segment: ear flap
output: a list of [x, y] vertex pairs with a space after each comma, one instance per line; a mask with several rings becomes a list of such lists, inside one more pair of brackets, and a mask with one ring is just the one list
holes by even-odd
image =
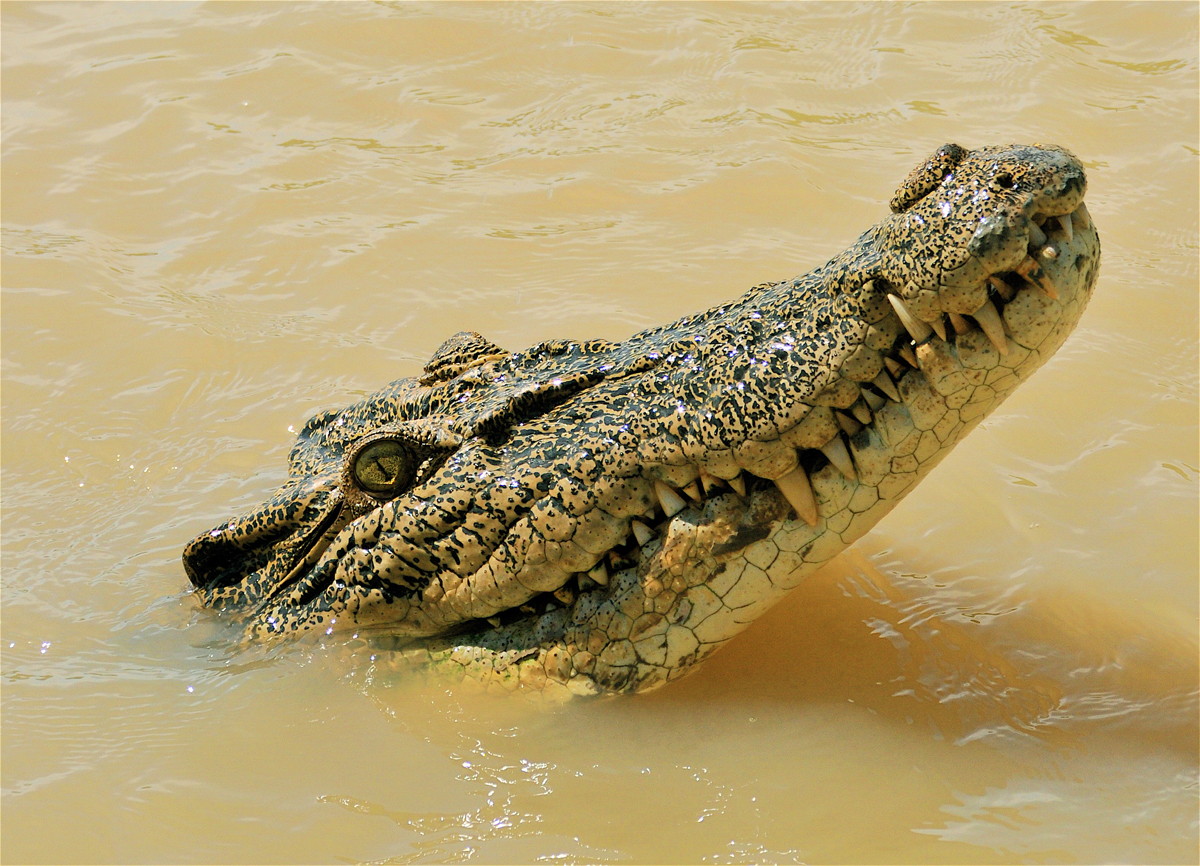
[[939, 186], [942, 182], [966, 156], [968, 151], [957, 144], [947, 143], [942, 146], [927, 160], [912, 170], [901, 184], [890, 203], [891, 210], [895, 213], [899, 213], [907, 209]]
[[447, 339], [434, 353], [432, 358], [424, 367], [424, 375], [420, 378], [419, 383], [426, 386], [445, 381], [449, 381], [468, 369], [511, 354], [475, 332], [462, 331]]

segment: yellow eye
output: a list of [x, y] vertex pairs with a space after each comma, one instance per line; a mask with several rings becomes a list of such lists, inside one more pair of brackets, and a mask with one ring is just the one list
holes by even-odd
[[381, 439], [367, 445], [355, 458], [353, 469], [355, 481], [367, 492], [378, 495], [393, 495], [401, 490], [411, 482], [413, 469], [410, 453], [401, 442], [389, 439]]

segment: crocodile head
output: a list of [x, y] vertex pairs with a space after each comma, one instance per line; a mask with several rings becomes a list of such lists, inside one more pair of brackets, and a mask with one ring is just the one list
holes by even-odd
[[202, 603], [243, 618], [251, 635], [267, 637], [315, 629], [379, 630], [401, 639], [406, 659], [503, 688], [561, 695], [646, 690], [683, 674], [881, 519], [961, 438], [1060, 346], [1081, 315], [1096, 281], [1101, 247], [1086, 209], [1084, 168], [1067, 150], [1048, 146], [987, 147], [970, 152], [949, 143], [912, 171], [893, 198], [889, 215], [827, 264], [799, 278], [755, 287], [741, 298], [619, 342], [548, 342], [514, 354], [473, 333], [458, 334], [440, 347], [420, 378], [402, 379], [351, 407], [316, 415], [301, 431], [289, 457], [289, 480], [267, 503], [196, 538], [184, 552], [184, 565]]

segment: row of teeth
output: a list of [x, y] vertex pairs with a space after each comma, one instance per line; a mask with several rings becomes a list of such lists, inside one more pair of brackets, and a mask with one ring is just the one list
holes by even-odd
[[[1073, 221], [1078, 220], [1082, 229], [1090, 227], [1091, 221], [1085, 205], [1081, 203], [1075, 211], [1069, 214], [1052, 217], [1036, 215], [1030, 225], [1029, 238], [1029, 253], [1015, 269], [1016, 274], [1053, 300], [1058, 300], [1059, 296], [1056, 288], [1035, 257], [1056, 260], [1060, 251], [1049, 239], [1043, 226], [1052, 221], [1057, 225], [1068, 243], [1073, 240]], [[956, 335], [961, 335], [970, 330], [970, 323], [961, 315], [951, 312], [928, 322], [916, 316], [904, 299], [895, 294], [889, 294], [888, 299], [916, 346], [924, 345], [935, 332], [944, 342], [948, 335], [944, 319], [948, 320]], [[1002, 319], [992, 300], [988, 300], [971, 315], [1002, 356], [1008, 354], [1008, 347]], [[1005, 302], [1012, 300], [1017, 290], [993, 274], [987, 278], [989, 284]]]
[[[689, 506], [689, 499], [699, 508], [711, 492], [728, 488], [744, 499], [748, 493], [745, 481], [741, 474], [731, 479], [720, 479], [701, 470], [699, 478], [679, 490], [660, 480], [653, 481], [653, 489], [663, 516], [653, 529], [646, 521], [635, 519], [631, 521], [632, 541], [642, 548], [662, 535], [670, 520]], [[627, 543], [611, 550], [588, 571], [576, 573], [565, 585], [550, 593], [542, 594], [517, 608], [516, 615], [534, 615], [552, 612], [560, 605], [569, 606], [575, 602], [580, 593], [609, 585], [610, 567], [614, 573], [635, 565]], [[798, 467], [791, 475], [774, 482], [806, 521], [813, 525], [818, 521], [816, 501], [803, 469]], [[822, 450], [839, 469], [853, 479], [857, 477], [849, 454], [841, 438], [836, 436]], [[486, 622], [496, 628], [513, 620], [511, 615], [487, 617]]]
[[[897, 340], [894, 353], [882, 356], [886, 368], [861, 389], [861, 397], [846, 410], [833, 410], [837, 424], [848, 438], [874, 422], [873, 413], [883, 408], [887, 401], [902, 402], [897, 383], [911, 370], [921, 370], [917, 355], [935, 332], [944, 342], [950, 334], [946, 321], [956, 337], [972, 331], [972, 322], [965, 316], [947, 312], [931, 323], [918, 317], [901, 296], [889, 293], [888, 299], [912, 342]], [[743, 473], [723, 480], [700, 468], [698, 478], [678, 488], [658, 479], [653, 481], [654, 492], [663, 516], [654, 528], [644, 520], [633, 519], [630, 528], [633, 541], [642, 548], [661, 535], [669, 521], [692, 503], [702, 507], [706, 497], [727, 487], [744, 499], [748, 493]], [[1073, 237], [1072, 219], [1083, 230], [1092, 224], [1083, 204], [1072, 214], [1054, 217], [1035, 216], [1030, 228], [1029, 253], [1013, 272], [1036, 290], [1057, 301], [1057, 289], [1038, 263], [1036, 258], [1055, 259], [1060, 253], [1045, 233], [1057, 227], [1069, 243]], [[609, 566], [618, 571], [631, 565], [630, 555], [614, 548], [588, 572], [581, 572], [561, 588], [519, 607], [520, 614], [533, 614], [553, 610], [559, 603], [570, 606], [581, 592], [609, 584]], [[815, 528], [820, 517], [814, 492], [806, 470], [799, 463], [789, 474], [772, 480], [802, 520]], [[1009, 351], [1004, 323], [996, 304], [989, 298], [970, 316], [1002, 356]], [[844, 436], [836, 435], [818, 449], [830, 463], [849, 480], [857, 483], [858, 475]], [[995, 274], [987, 281], [1002, 305], [1013, 299], [1018, 290]], [[496, 628], [503, 622], [499, 616], [486, 620]]]

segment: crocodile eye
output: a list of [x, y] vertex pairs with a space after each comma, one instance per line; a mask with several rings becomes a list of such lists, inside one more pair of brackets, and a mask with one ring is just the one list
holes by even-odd
[[393, 439], [379, 439], [368, 444], [355, 456], [353, 464], [353, 476], [356, 483], [365, 491], [377, 496], [393, 496], [405, 489], [413, 480], [414, 469], [412, 455], [404, 443]]

